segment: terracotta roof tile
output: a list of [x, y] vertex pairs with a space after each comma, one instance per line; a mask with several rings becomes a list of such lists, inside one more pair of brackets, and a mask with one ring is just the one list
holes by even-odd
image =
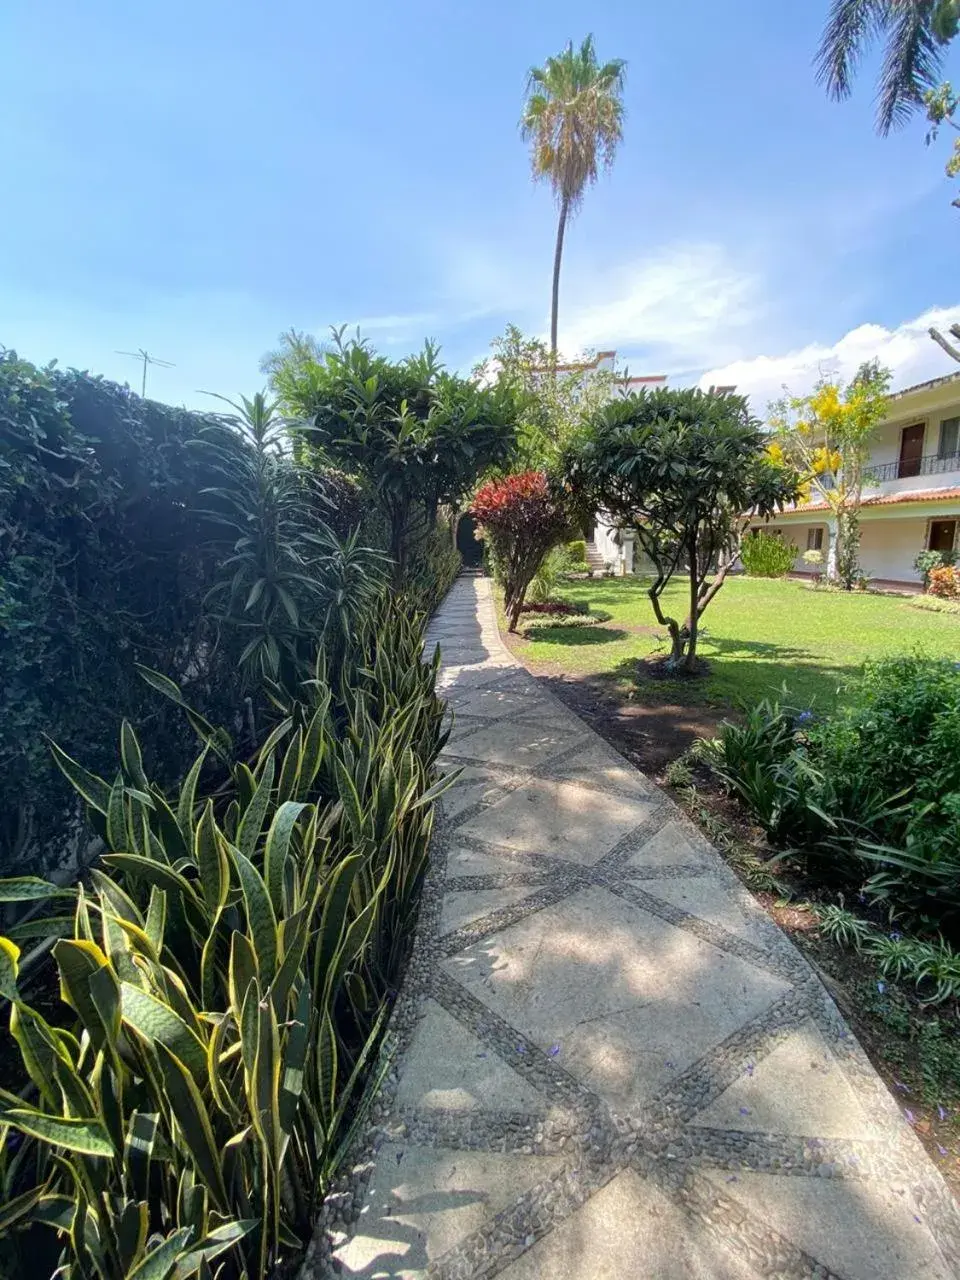
[[[905, 503], [960, 499], [960, 488], [943, 488], [939, 489], [922, 490], [869, 497], [862, 499], [861, 507], [883, 506]], [[830, 509], [828, 504], [822, 502], [788, 509], [784, 514], [824, 512]]]

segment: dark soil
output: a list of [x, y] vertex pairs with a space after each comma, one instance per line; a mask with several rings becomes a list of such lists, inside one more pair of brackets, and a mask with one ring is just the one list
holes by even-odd
[[[683, 754], [699, 737], [714, 737], [718, 723], [724, 718], [722, 711], [699, 705], [682, 705], [674, 703], [640, 703], [627, 697], [624, 690], [611, 679], [597, 676], [555, 675], [542, 673], [531, 665], [530, 669], [559, 698], [645, 773], [659, 779], [668, 764]], [[522, 661], [522, 650], [515, 648], [514, 652]]]

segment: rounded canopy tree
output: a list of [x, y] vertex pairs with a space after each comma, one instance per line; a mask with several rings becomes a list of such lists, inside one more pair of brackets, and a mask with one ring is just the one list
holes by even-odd
[[[771, 455], [760, 422], [750, 415], [746, 398], [730, 394], [665, 388], [643, 391], [614, 402], [598, 413], [582, 436], [566, 451], [566, 484], [584, 511], [603, 511], [633, 531], [656, 570], [649, 594], [657, 620], [671, 636], [671, 665], [694, 669], [700, 617], [722, 586], [750, 521], [768, 517], [800, 497], [800, 473]], [[689, 571], [689, 605], [685, 623], [664, 613], [661, 597], [675, 571]]]

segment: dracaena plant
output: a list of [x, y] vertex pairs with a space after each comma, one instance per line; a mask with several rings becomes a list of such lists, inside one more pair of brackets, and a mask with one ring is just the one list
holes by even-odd
[[[86, 802], [107, 847], [90, 887], [66, 891], [28, 877], [0, 883], [2, 899], [72, 898], [72, 913], [47, 917], [51, 932], [69, 932], [53, 948], [69, 1025], [53, 1026], [19, 991], [17, 939], [0, 939], [0, 991], [11, 1000], [11, 1029], [37, 1097], [28, 1101], [7, 1092], [0, 1095], [0, 1129], [23, 1140], [13, 1156], [4, 1141], [2, 1236], [50, 1227], [59, 1235], [61, 1274], [73, 1278], [186, 1277], [218, 1267], [225, 1276], [263, 1277], [307, 1241], [316, 1203], [351, 1137], [344, 1114], [363, 1117], [356, 1095], [380, 1042], [387, 1002], [422, 877], [431, 827], [435, 759], [445, 740], [433, 664], [420, 662], [420, 626], [383, 608], [358, 627], [337, 691], [325, 681], [323, 659], [299, 701], [270, 686], [283, 715], [252, 760], [234, 763], [228, 737], [185, 707], [204, 747], [173, 799], [148, 779], [137, 734], [124, 723], [118, 776], [109, 784], [54, 748], [58, 762]], [[150, 683], [181, 704], [178, 686], [150, 671]]]

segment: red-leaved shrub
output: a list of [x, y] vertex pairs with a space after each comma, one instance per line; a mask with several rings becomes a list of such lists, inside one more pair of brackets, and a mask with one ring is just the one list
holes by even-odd
[[488, 541], [502, 572], [506, 606], [511, 630], [515, 631], [527, 588], [549, 550], [570, 535], [570, 522], [562, 489], [542, 471], [528, 471], [488, 482], [478, 492], [471, 506], [471, 513], [480, 526], [483, 538]]
[[930, 594], [942, 598], [960, 598], [960, 581], [953, 566], [945, 565], [929, 570], [927, 590]]

